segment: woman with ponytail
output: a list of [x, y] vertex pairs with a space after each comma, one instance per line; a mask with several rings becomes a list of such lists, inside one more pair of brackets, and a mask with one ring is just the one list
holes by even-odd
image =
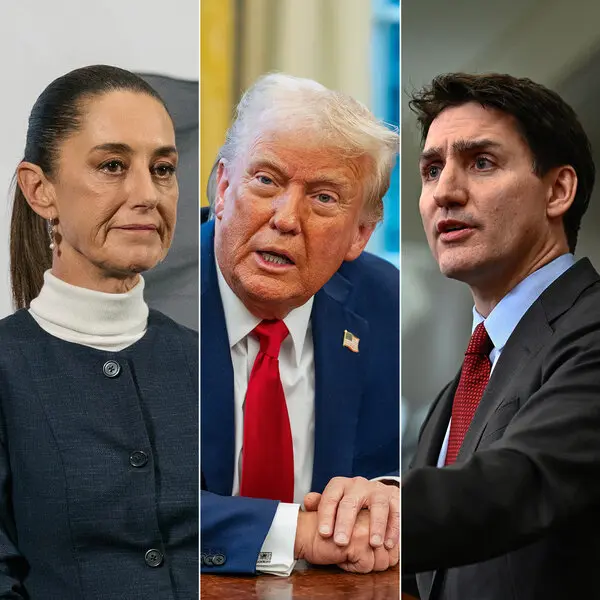
[[12, 293], [17, 312], [0, 323], [0, 598], [41, 600], [122, 599], [191, 599], [198, 594], [198, 348], [196, 335], [145, 304], [143, 273], [165, 258], [175, 227], [178, 192], [176, 173], [178, 158], [172, 121], [161, 98], [145, 81], [128, 71], [101, 65], [77, 69], [53, 81], [41, 94], [31, 111], [23, 160], [17, 166], [10, 241]]

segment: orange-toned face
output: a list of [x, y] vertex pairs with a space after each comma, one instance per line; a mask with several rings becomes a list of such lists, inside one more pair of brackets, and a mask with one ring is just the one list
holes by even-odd
[[362, 223], [366, 157], [351, 159], [341, 157], [338, 149], [321, 145], [305, 136], [301, 140], [290, 133], [264, 133], [255, 139], [254, 143], [231, 163], [220, 167], [215, 211], [217, 224], [215, 247], [217, 260], [226, 281], [251, 312], [262, 318], [281, 318], [294, 308], [303, 304], [327, 282], [345, 260], [353, 260], [362, 252], [373, 230], [373, 226]]

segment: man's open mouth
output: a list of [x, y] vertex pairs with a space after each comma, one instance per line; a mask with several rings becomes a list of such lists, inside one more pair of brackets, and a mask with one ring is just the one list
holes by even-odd
[[270, 251], [259, 251], [260, 256], [267, 262], [274, 264], [281, 265], [292, 265], [295, 263], [285, 255]]

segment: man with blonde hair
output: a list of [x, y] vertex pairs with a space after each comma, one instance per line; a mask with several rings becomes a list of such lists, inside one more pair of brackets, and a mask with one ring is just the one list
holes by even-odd
[[399, 274], [394, 266], [363, 251], [383, 212], [383, 202], [398, 149], [398, 135], [377, 121], [361, 103], [312, 81], [273, 73], [261, 78], [243, 95], [215, 168], [211, 194], [213, 218], [202, 226], [201, 364], [202, 562], [204, 572], [290, 574], [297, 558], [318, 564], [335, 564], [352, 571], [384, 570], [398, 562], [399, 497], [397, 485], [388, 477], [399, 470]]

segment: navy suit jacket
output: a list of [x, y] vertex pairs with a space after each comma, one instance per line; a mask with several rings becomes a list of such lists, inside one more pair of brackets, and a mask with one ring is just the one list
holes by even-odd
[[[399, 470], [399, 272], [394, 266], [365, 252], [357, 260], [343, 264], [326, 285], [315, 295], [311, 319], [314, 347], [315, 373], [315, 444], [312, 491], [322, 491], [333, 476], [363, 476], [369, 478]], [[221, 573], [254, 573], [258, 554], [277, 508], [277, 501], [231, 497], [234, 472], [234, 379], [224, 313], [218, 286], [214, 252], [214, 220], [201, 226], [201, 470], [202, 482], [201, 511], [201, 563], [203, 571]], [[359, 352], [355, 353], [342, 346], [344, 329], [360, 338]]]

